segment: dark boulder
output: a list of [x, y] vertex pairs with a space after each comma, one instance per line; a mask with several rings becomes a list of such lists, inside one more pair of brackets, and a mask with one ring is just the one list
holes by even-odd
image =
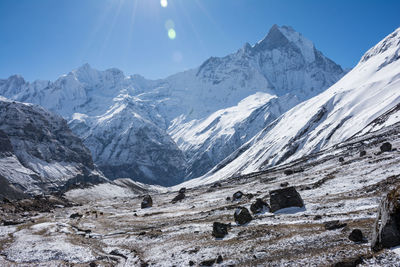
[[290, 184], [288, 182], [284, 182], [280, 184], [280, 187], [286, 187]]
[[381, 153], [382, 152], [388, 152], [392, 151], [392, 147], [391, 143], [387, 142], [386, 142], [384, 143], [380, 146]]
[[291, 207], [304, 207], [304, 203], [300, 195], [293, 186], [275, 190], [269, 192], [270, 198], [270, 203], [271, 211], [274, 212], [281, 209]]
[[362, 231], [359, 229], [355, 229], [350, 233], [349, 238], [350, 240], [356, 242], [362, 242], [364, 239]]
[[238, 200], [242, 198], [243, 194], [241, 191], [238, 191], [234, 193], [232, 197], [232, 200]]
[[179, 193], [179, 194], [183, 194], [186, 193], [186, 188], [184, 187], [182, 188], [180, 188]]
[[342, 163], [345, 161], [343, 157], [339, 157], [339, 162]]
[[367, 154], [365, 150], [364, 150], [360, 151], [360, 152], [359, 156], [362, 157], [363, 157]]
[[201, 262], [199, 266], [210, 266], [214, 265], [214, 264], [216, 261], [216, 259], [208, 259], [210, 260], [205, 260]]
[[234, 215], [234, 219], [237, 224], [242, 225], [247, 223], [251, 221], [252, 219], [252, 217], [248, 209], [244, 207], [238, 207], [235, 212]]
[[218, 264], [223, 262], [223, 257], [220, 255], [219, 254], [216, 260], [216, 264], [217, 262]]
[[295, 172], [293, 170], [289, 169], [288, 169], [284, 171], [284, 174], [287, 175], [291, 175]]
[[267, 212], [270, 211], [270, 207], [269, 207], [268, 203], [267, 203], [263, 200], [259, 198], [257, 198], [255, 202], [252, 205], [251, 203], [250, 209], [253, 214], [256, 214], [265, 211]]
[[74, 213], [70, 215], [71, 220], [72, 219], [74, 219], [78, 218], [78, 219], [83, 217], [83, 215], [78, 213]]
[[146, 195], [143, 199], [141, 203], [141, 207], [142, 209], [152, 207], [153, 202], [151, 197], [150, 195]]
[[389, 192], [382, 200], [378, 209], [378, 214], [374, 225], [371, 243], [371, 246], [374, 251], [378, 251], [383, 248], [388, 248], [400, 245], [400, 185], [398, 187]]
[[175, 197], [173, 198], [172, 203], [175, 203], [184, 199], [185, 198], [185, 194], [184, 193], [180, 193]]
[[216, 222], [214, 222], [213, 225], [213, 230], [212, 235], [217, 238], [221, 238], [225, 237], [228, 233], [228, 229], [229, 225], [227, 224]]
[[221, 187], [222, 186], [220, 182], [216, 182], [210, 187], [214, 188]]
[[342, 223], [338, 220], [333, 220], [335, 221], [329, 221], [324, 223], [324, 226], [326, 230], [333, 230], [345, 227], [347, 225], [346, 223]]

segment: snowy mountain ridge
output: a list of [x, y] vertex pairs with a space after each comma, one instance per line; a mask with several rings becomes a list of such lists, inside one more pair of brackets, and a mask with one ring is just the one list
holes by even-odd
[[[249, 139], [270, 122], [295, 105], [323, 91], [342, 77], [344, 73], [340, 66], [323, 56], [312, 43], [289, 27], [274, 25], [264, 39], [253, 46], [246, 45], [235, 53], [221, 58], [212, 57], [197, 68], [173, 75], [164, 79], [151, 81], [137, 75], [127, 76], [117, 69], [101, 71], [94, 70], [87, 64], [61, 77], [54, 82], [46, 81], [25, 82], [21, 76], [13, 76], [6, 80], [0, 80], [0, 95], [20, 101], [38, 104], [66, 118], [74, 132], [78, 134], [91, 151], [96, 164], [111, 178], [129, 177], [142, 182], [170, 184], [179, 182], [185, 177], [192, 178], [203, 174]], [[260, 93], [266, 94], [257, 101], [258, 108], [248, 108], [238, 103], [246, 98], [257, 99]], [[205, 143], [201, 144], [189, 136], [200, 136]], [[233, 123], [230, 112], [244, 115], [236, 117]], [[121, 166], [133, 166], [126, 172]], [[174, 156], [170, 159], [156, 152]], [[217, 121], [219, 126], [205, 125]], [[214, 130], [203, 132], [205, 128]], [[247, 135], [242, 130], [247, 128]], [[224, 143], [229, 142], [229, 149]]]
[[356, 67], [326, 91], [298, 105], [281, 116], [272, 124], [259, 133], [247, 143], [233, 153], [207, 174], [200, 178], [189, 181], [188, 185], [202, 184], [206, 182], [211, 182], [227, 177], [245, 174], [260, 170], [297, 159], [308, 154], [322, 150], [344, 141], [354, 136], [378, 130], [384, 127], [392, 125], [400, 121], [400, 72], [400, 27], [365, 54]]

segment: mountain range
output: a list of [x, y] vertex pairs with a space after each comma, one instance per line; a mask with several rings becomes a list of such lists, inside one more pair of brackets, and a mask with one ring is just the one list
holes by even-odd
[[124, 177], [151, 184], [172, 185], [204, 175], [233, 153], [286, 112], [298, 104], [317, 95], [327, 89], [345, 75], [345, 71], [315, 48], [314, 44], [290, 27], [274, 25], [263, 39], [252, 46], [247, 43], [236, 52], [222, 58], [214, 57], [208, 59], [199, 67], [158, 80], [149, 80], [137, 75], [127, 76], [117, 68], [99, 71], [92, 68], [87, 64], [62, 76], [54, 82], [44, 81], [26, 82], [21, 76], [15, 75], [0, 81], [0, 95], [13, 100], [37, 104], [65, 118], [73, 132], [79, 136], [91, 152], [94, 162], [105, 175], [111, 179]]

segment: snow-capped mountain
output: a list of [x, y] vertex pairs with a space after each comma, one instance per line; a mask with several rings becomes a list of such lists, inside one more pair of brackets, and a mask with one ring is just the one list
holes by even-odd
[[289, 27], [279, 27], [274, 25], [265, 38], [253, 46], [246, 44], [236, 52], [221, 58], [212, 57], [197, 68], [173, 75], [165, 79], [155, 80], [148, 80], [138, 75], [126, 76], [118, 68], [98, 72], [87, 64], [61, 77], [54, 82], [45, 81], [25, 82], [21, 76], [13, 76], [6, 80], [0, 80], [0, 94], [12, 99], [41, 105], [67, 119], [73, 131], [79, 135], [91, 151], [96, 164], [111, 178], [127, 177], [144, 182], [164, 184], [171, 184], [182, 181], [184, 177], [192, 178], [205, 173], [280, 115], [302, 101], [318, 94], [340, 79], [345, 74], [341, 67], [322, 55], [309, 40]]
[[226, 177], [252, 172], [297, 159], [305, 155], [327, 148], [344, 141], [354, 136], [361, 135], [400, 122], [400, 27], [364, 54], [356, 67], [339, 81], [327, 90], [319, 95], [294, 107], [260, 132], [251, 140], [233, 153], [212, 170], [197, 181], [190, 181], [192, 184], [210, 182]]
[[71, 184], [79, 182], [83, 183], [87, 182], [92, 183], [107, 181], [102, 173], [98, 172], [94, 166], [90, 152], [83, 144], [81, 140], [71, 132], [65, 120], [61, 117], [51, 113], [38, 106], [12, 101], [0, 96], [0, 180], [7, 188], [2, 187], [0, 194], [13, 192], [17, 195], [24, 193], [33, 194], [61, 189]]

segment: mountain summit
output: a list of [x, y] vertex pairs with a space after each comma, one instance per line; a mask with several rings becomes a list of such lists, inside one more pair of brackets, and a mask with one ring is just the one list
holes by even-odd
[[41, 105], [67, 119], [72, 130], [82, 138], [85, 144], [91, 151], [95, 162], [109, 178], [127, 177], [147, 183], [169, 185], [175, 184], [204, 174], [282, 114], [300, 102], [320, 93], [340, 79], [344, 74], [344, 70], [317, 50], [311, 42], [289, 27], [273, 25], [265, 39], [252, 46], [248, 44], [236, 52], [221, 58], [213, 57], [207, 60], [199, 67], [158, 80], [148, 80], [138, 75], [128, 76], [118, 69], [99, 71], [92, 68], [87, 64], [62, 76], [54, 82], [47, 81], [25, 82], [22, 77], [11, 77], [6, 80], [0, 80], [0, 94], [12, 99]]

